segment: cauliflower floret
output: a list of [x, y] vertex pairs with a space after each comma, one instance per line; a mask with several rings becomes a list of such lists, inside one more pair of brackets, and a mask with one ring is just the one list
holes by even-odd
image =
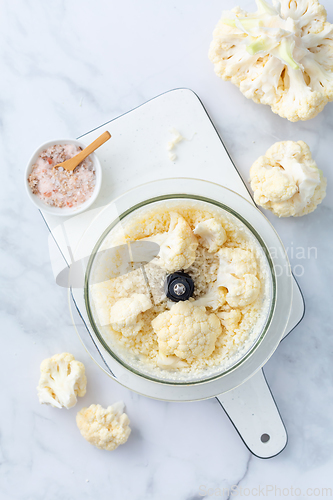
[[89, 408], [82, 408], [78, 413], [76, 417], [77, 425], [83, 437], [90, 443], [98, 448], [110, 451], [114, 450], [120, 445], [126, 442], [131, 432], [129, 425], [130, 421], [124, 410], [124, 402], [118, 402], [105, 409], [100, 405], [91, 404]]
[[257, 274], [258, 270], [257, 264], [255, 259], [251, 251], [238, 248], [230, 248], [226, 247], [221, 249], [218, 253], [220, 259], [220, 263], [219, 274], [227, 272], [236, 276], [240, 278], [247, 274]]
[[295, 142], [291, 141], [277, 142], [251, 166], [250, 174], [251, 186], [254, 192], [254, 199], [256, 203], [266, 209], [270, 210], [279, 217], [300, 216], [313, 212], [326, 196], [326, 180], [313, 159], [308, 145], [302, 141]]
[[37, 389], [39, 400], [41, 404], [49, 404], [54, 407], [60, 408], [64, 407], [68, 409], [74, 406], [77, 402], [77, 396], [83, 397], [86, 392], [86, 386], [87, 380], [85, 374], [85, 368], [82, 362], [76, 361], [73, 355], [69, 353], [58, 354], [46, 359], [42, 362], [40, 367], [41, 375]]
[[160, 354], [167, 356], [176, 356], [181, 359], [188, 361], [198, 358], [207, 358], [214, 351], [216, 341], [222, 330], [220, 321], [216, 315], [207, 313], [205, 307], [197, 307], [188, 301], [175, 303], [171, 309], [160, 314], [152, 322], [152, 326], [158, 338], [159, 350]]
[[235, 248], [222, 248], [218, 253], [220, 260], [220, 265], [217, 279], [216, 286], [225, 288], [227, 291], [225, 298], [230, 307], [244, 307], [254, 302], [258, 296], [260, 291], [260, 282], [255, 275], [257, 272], [257, 264], [251, 251]]
[[212, 218], [197, 224], [194, 230], [194, 234], [199, 236], [202, 240], [202, 244], [211, 252], [216, 252], [225, 242], [227, 238], [226, 232], [222, 225]]
[[111, 308], [110, 317], [110, 323], [113, 329], [114, 330], [120, 332], [125, 336], [135, 335], [143, 326], [143, 321], [138, 319], [139, 314], [151, 308], [152, 304], [150, 298], [144, 294], [138, 294], [134, 293], [131, 297], [118, 300]]
[[200, 306], [211, 307], [213, 311], [217, 310], [227, 302], [232, 307], [243, 307], [251, 303], [258, 297], [260, 290], [260, 283], [256, 276], [257, 272], [257, 264], [252, 252], [238, 248], [234, 248], [224, 247], [217, 252], [220, 259], [220, 263], [217, 278], [207, 293], [195, 301], [195, 305]]
[[158, 263], [169, 272], [173, 272], [188, 268], [194, 261], [196, 257], [196, 251], [198, 244], [198, 242], [189, 225], [184, 218], [175, 212], [170, 212], [171, 219], [168, 233], [166, 238], [160, 246], [159, 258]]
[[224, 80], [229, 80], [240, 88], [242, 93], [256, 102], [270, 105], [273, 112], [292, 121], [305, 120], [315, 117], [333, 97], [333, 25], [328, 23], [325, 8], [316, 0], [274, 0], [274, 8], [264, 0], [256, 0], [258, 10], [254, 13], [249, 13], [237, 7], [231, 11], [224, 12], [214, 32], [209, 54], [209, 58], [214, 64], [216, 74]]
[[257, 298], [260, 292], [260, 282], [257, 277], [252, 274], [246, 274], [241, 278], [237, 278], [231, 275], [226, 275], [221, 279], [224, 283], [223, 287], [227, 288], [228, 292], [226, 296], [226, 300], [229, 305], [234, 308], [239, 307], [244, 307], [254, 302]]
[[222, 324], [228, 331], [233, 332], [234, 332], [236, 328], [238, 328], [240, 322], [242, 317], [242, 312], [238, 309], [231, 309], [230, 311], [226, 311], [218, 313], [217, 315], [220, 319]]

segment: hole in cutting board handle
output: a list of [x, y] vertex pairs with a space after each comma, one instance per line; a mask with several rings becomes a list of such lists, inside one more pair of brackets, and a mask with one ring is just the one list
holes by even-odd
[[267, 434], [265, 433], [261, 435], [261, 438], [260, 438], [263, 443], [267, 443], [270, 439], [270, 436]]

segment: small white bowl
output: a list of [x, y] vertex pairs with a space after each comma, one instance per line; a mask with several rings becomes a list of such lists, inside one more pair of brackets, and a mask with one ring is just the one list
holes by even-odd
[[98, 196], [101, 187], [102, 177], [102, 167], [95, 153], [89, 155], [94, 165], [96, 176], [96, 181], [94, 191], [89, 199], [76, 207], [69, 208], [65, 207], [62, 208], [49, 206], [32, 193], [32, 191], [28, 183], [28, 178], [32, 170], [32, 168], [41, 152], [54, 145], [58, 145], [73, 144], [82, 147], [83, 149], [87, 146], [80, 141], [73, 139], [64, 139], [60, 140], [52, 140], [42, 144], [35, 150], [28, 163], [25, 172], [25, 184], [27, 193], [30, 199], [39, 210], [58, 216], [69, 216], [78, 214], [84, 211], [92, 205]]

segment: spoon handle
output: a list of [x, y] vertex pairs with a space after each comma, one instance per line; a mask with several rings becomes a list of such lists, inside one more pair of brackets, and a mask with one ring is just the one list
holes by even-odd
[[78, 154], [62, 163], [58, 164], [53, 167], [54, 168], [62, 167], [69, 171], [73, 170], [88, 156], [108, 140], [111, 138], [111, 134], [107, 131], [103, 132], [96, 140], [86, 147]]
[[111, 134], [107, 131], [106, 131], [98, 137], [98, 138], [85, 148], [72, 159], [76, 158], [75, 159], [76, 164], [73, 168], [73, 169], [78, 165], [88, 156], [103, 144], [111, 138]]

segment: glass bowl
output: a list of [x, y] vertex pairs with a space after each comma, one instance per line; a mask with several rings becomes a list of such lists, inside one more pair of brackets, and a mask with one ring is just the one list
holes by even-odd
[[[90, 225], [74, 254], [76, 261], [80, 259], [85, 262], [85, 289], [72, 289], [72, 298], [87, 328], [87, 332], [80, 332], [81, 339], [99, 365], [118, 381], [133, 390], [147, 396], [170, 400], [184, 400], [205, 399], [227, 391], [241, 384], [261, 368], [273, 353], [283, 336], [289, 317], [292, 299], [292, 282], [288, 260], [281, 242], [274, 229], [258, 209], [239, 195], [219, 185], [195, 179], [177, 179], [155, 181], [138, 187], [126, 193], [104, 208]], [[192, 200], [197, 203], [204, 203], [213, 208], [221, 209], [250, 232], [260, 248], [266, 262], [269, 276], [269, 303], [259, 331], [254, 340], [227, 368], [204, 371], [199, 375], [190, 377], [175, 377], [165, 370], [152, 372], [144, 364], [116, 348], [106, 341], [105, 332], [98, 323], [91, 298], [90, 290], [95, 266], [102, 248], [108, 237], [134, 214], [148, 206], [171, 201]]]

